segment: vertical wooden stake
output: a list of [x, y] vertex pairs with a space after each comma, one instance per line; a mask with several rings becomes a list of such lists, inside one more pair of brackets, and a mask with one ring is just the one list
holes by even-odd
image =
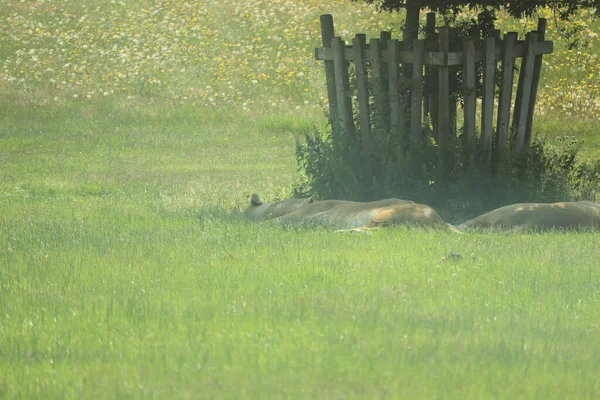
[[[535, 55], [535, 60], [533, 74], [533, 78], [527, 118], [527, 121], [525, 133], [525, 144], [528, 145], [531, 138], [533, 120], [536, 101], [542, 66], [542, 55]], [[545, 18], [540, 18], [538, 21], [537, 34], [538, 32], [538, 41], [544, 41], [545, 39], [546, 26], [547, 22]]]
[[[336, 131], [334, 121], [338, 120], [337, 113], [337, 99], [335, 81], [335, 77], [333, 61], [324, 61], [325, 65], [326, 79], [326, 84], [327, 88], [330, 123], [332, 127], [333, 140], [336, 141]], [[322, 38], [322, 43], [323, 47], [331, 47], [331, 42], [334, 36], [334, 27], [332, 15], [328, 14], [320, 15], [320, 22]]]
[[368, 87], [368, 78], [365, 66], [365, 58], [366, 36], [363, 34], [357, 34], [353, 41], [353, 49], [356, 74], [356, 82], [359, 112], [360, 129], [363, 148], [363, 152], [370, 157], [371, 151], [371, 136], [369, 96]]
[[[513, 127], [516, 132], [516, 140], [515, 149], [518, 153], [522, 150], [525, 144], [525, 133], [527, 122], [527, 113], [530, 107], [529, 102], [531, 95], [533, 73], [535, 61], [535, 45], [537, 41], [537, 32], [529, 32], [526, 37], [526, 50], [521, 67], [523, 74], [523, 79], [519, 81], [519, 86], [517, 96], [513, 120]], [[521, 97], [519, 100], [519, 93]]]
[[388, 59], [388, 67], [389, 99], [390, 121], [390, 132], [392, 136], [397, 137], [400, 133], [400, 116], [399, 85], [399, 62], [398, 58], [399, 50], [399, 43], [397, 39], [388, 41], [387, 51]]
[[509, 32], [504, 37], [504, 41], [502, 61], [502, 79], [499, 96], [499, 105], [497, 119], [497, 149], [501, 159], [505, 153], [507, 148], [510, 113], [510, 109], [512, 98], [514, 75], [514, 66], [515, 56], [514, 52], [517, 36], [517, 32]]
[[[458, 112], [458, 100], [456, 96], [449, 97], [449, 110], [450, 132], [451, 137], [453, 141], [456, 141], [457, 134]], [[457, 89], [456, 81], [455, 77], [458, 71], [458, 67], [454, 65], [449, 67], [449, 76], [452, 77], [450, 82], [452, 86], [450, 89], [452, 91]], [[454, 38], [458, 38], [458, 29], [453, 27], [454, 28], [450, 28], [449, 33], [450, 37]], [[456, 52], [459, 50], [455, 44], [451, 42], [452, 46], [448, 48], [450, 52]]]
[[388, 125], [386, 115], [386, 107], [387, 99], [386, 95], [387, 89], [384, 85], [384, 72], [382, 52], [383, 43], [379, 39], [370, 39], [370, 56], [372, 60], [371, 68], [373, 81], [372, 83], [374, 116], [373, 125], [372, 140], [379, 140], [384, 133], [388, 131]]
[[[449, 67], [446, 65], [439, 67], [439, 88], [438, 117], [438, 130], [437, 137], [439, 145], [440, 157], [442, 164], [442, 171], [448, 172], [450, 167], [449, 163], [450, 157], [450, 131], [449, 108]], [[443, 27], [439, 29], [439, 51], [445, 53], [445, 60], [447, 65], [449, 49], [449, 27]]]
[[491, 36], [484, 39], [484, 60], [483, 83], [482, 116], [482, 137], [483, 147], [486, 157], [491, 161], [493, 126], [494, 92], [495, 85], [494, 81], [496, 69], [495, 52], [495, 37]]
[[388, 41], [391, 40], [391, 32], [387, 31], [381, 31], [380, 34], [380, 40], [383, 45], [385, 45], [382, 47], [386, 48], [387, 44]]
[[[437, 86], [437, 78], [433, 72], [433, 68], [426, 65], [425, 70], [424, 102], [424, 108], [423, 112], [425, 117], [429, 117], [433, 122], [433, 120], [437, 121], [437, 115], [434, 116], [436, 107], [432, 107], [432, 103], [436, 101], [433, 94], [436, 91], [432, 89]], [[432, 12], [427, 14], [426, 25], [426, 41], [425, 50], [429, 50], [427, 44], [436, 42], [435, 37], [435, 32], [436, 14]], [[433, 124], [435, 129], [436, 124]]]
[[423, 67], [425, 48], [425, 40], [415, 40], [413, 47], [413, 68], [412, 72], [411, 109], [410, 148], [413, 154], [420, 148], [422, 119], [423, 87]]
[[463, 77], [465, 94], [464, 92], [464, 133], [466, 134], [469, 151], [473, 151], [476, 143], [476, 92], [475, 83], [476, 79], [475, 60], [475, 44], [472, 37], [465, 37], [463, 40]]
[[339, 125], [342, 131], [342, 134], [352, 136], [354, 132], [354, 128], [352, 107], [348, 77], [348, 66], [345, 57], [345, 45], [340, 37], [334, 37], [332, 40], [332, 44], [334, 60], [335, 79], [337, 100]]

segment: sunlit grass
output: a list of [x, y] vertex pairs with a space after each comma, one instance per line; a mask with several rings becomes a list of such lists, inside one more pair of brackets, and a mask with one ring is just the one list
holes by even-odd
[[[2, 80], [8, 87], [18, 88], [24, 101], [39, 104], [54, 102], [85, 102], [104, 97], [120, 96], [132, 101], [142, 101], [149, 97], [162, 103], [185, 104], [208, 107], [238, 106], [246, 111], [256, 102], [274, 107], [320, 107], [322, 95], [314, 83], [315, 77], [320, 76], [320, 67], [312, 58], [312, 48], [318, 44], [319, 34], [318, 17], [325, 7], [319, 2], [257, 2], [231, 1], [226, 5], [221, 3], [157, 2], [110, 2], [94, 4], [41, 2], [9, 3], [0, 13], [0, 29], [3, 33], [4, 60]], [[340, 9], [344, 4], [339, 0], [332, 9]], [[352, 5], [353, 9], [362, 10], [367, 6]], [[371, 11], [371, 22], [376, 19]]]
[[[38, 394], [50, 397], [231, 397], [330, 396], [333, 392], [346, 397], [448, 395], [474, 399], [485, 395], [560, 398], [597, 391], [598, 357], [598, 316], [596, 234], [496, 235], [463, 235], [395, 229], [364, 235], [342, 235], [323, 230], [285, 230], [253, 225], [220, 210], [194, 212], [156, 208], [159, 199], [147, 200], [140, 189], [126, 199], [80, 189], [76, 192], [36, 192], [19, 202], [19, 211], [2, 202], [2, 294], [2, 391], [7, 397]], [[450, 252], [459, 253], [460, 259], [448, 258]]]
[[[53, 103], [85, 103], [105, 97], [120, 97], [130, 102], [153, 102], [214, 108], [235, 106], [243, 110], [253, 110], [255, 105], [287, 110], [320, 108], [325, 100], [322, 87], [322, 66], [312, 59], [312, 49], [320, 44], [318, 18], [321, 13], [330, 12], [335, 14], [337, 33], [349, 41], [357, 31], [376, 37], [379, 30], [392, 30], [397, 37], [402, 16], [379, 14], [374, 7], [342, 0], [332, 2], [242, 1], [229, 0], [225, 3], [193, 3], [180, 1], [138, 2], [7, 2], [0, 12], [1, 52], [2, 68], [0, 80], [4, 90], [24, 102], [39, 105]], [[539, 15], [550, 20], [547, 37], [557, 43], [555, 55], [546, 57], [543, 83], [540, 91], [538, 115], [596, 118], [600, 115], [598, 60], [596, 54], [596, 24], [591, 22], [591, 14], [586, 11], [571, 21], [558, 21], [548, 9]], [[582, 27], [582, 48], [566, 52], [559, 31], [576, 24]], [[511, 20], [502, 14], [498, 26], [506, 31], [514, 30], [522, 34], [535, 28], [535, 20]], [[469, 12], [462, 18], [473, 18]]]
[[[294, 139], [325, 123], [322, 111], [326, 97], [322, 65], [312, 59], [313, 48], [320, 45], [318, 16], [333, 13], [337, 32], [348, 41], [358, 31], [375, 38], [382, 29], [398, 33], [401, 15], [382, 16], [372, 7], [349, 1], [245, 1], [197, 2], [169, 1], [5, 1], [0, 8], [0, 398], [432, 398], [587, 398], [599, 392], [598, 234], [463, 234], [393, 229], [363, 235], [335, 234], [327, 230], [277, 229], [244, 221], [237, 211], [254, 191], [269, 199], [285, 196], [295, 175]], [[547, 35], [556, 41], [556, 54], [546, 57], [536, 127], [543, 136], [583, 134], [588, 155], [600, 151], [593, 135], [598, 115], [597, 24], [591, 23], [582, 31], [591, 42], [577, 51], [566, 51], [551, 21]], [[525, 32], [536, 25], [501, 17], [504, 29]], [[583, 14], [567, 24], [587, 22], [589, 15]]]
[[[402, 14], [386, 15], [363, 3], [338, 0], [329, 2], [247, 1], [228, 0], [224, 3], [171, 1], [51, 2], [40, 1], [8, 2], [0, 10], [0, 89], [8, 101], [39, 107], [52, 105], [97, 104], [107, 99], [116, 103], [154, 108], [167, 105], [195, 107], [209, 113], [225, 107], [242, 115], [288, 114], [309, 118], [324, 123], [323, 110], [327, 103], [322, 64], [312, 59], [313, 49], [321, 44], [318, 18], [321, 13], [333, 13], [337, 34], [349, 41], [359, 31], [376, 38], [381, 30], [391, 30], [394, 37], [400, 37]], [[555, 41], [555, 52], [545, 58], [536, 111], [536, 131], [551, 139], [557, 123], [572, 127], [563, 134], [574, 135], [590, 144], [585, 154], [596, 155], [597, 142], [593, 130], [582, 127], [579, 121], [594, 123], [600, 118], [600, 80], [596, 24], [589, 11], [583, 11], [569, 21], [561, 21], [549, 10], [542, 10], [538, 16], [548, 18], [547, 39]], [[498, 27], [503, 31], [517, 31], [521, 37], [536, 26], [535, 20], [516, 20], [499, 13]], [[566, 48], [569, 42], [561, 33], [576, 26], [581, 30], [579, 46], [571, 51]], [[474, 12], [466, 12], [458, 18], [466, 19], [475, 17]]]
[[[406, 397], [445, 396], [467, 398], [522, 396], [552, 398], [588, 395], [598, 389], [598, 316], [596, 234], [496, 235], [464, 235], [395, 229], [364, 235], [342, 235], [323, 230], [284, 230], [250, 224], [220, 210], [187, 213], [155, 209], [139, 204], [141, 192], [131, 201], [78, 194], [79, 207], [67, 195], [58, 199], [44, 192], [21, 203], [21, 212], [2, 206], [3, 250], [1, 361], [3, 396], [43, 396], [47, 398], [182, 397], [328, 397], [332, 395], [354, 398], [379, 396]], [[448, 258], [450, 252], [459, 253], [461, 259]]]

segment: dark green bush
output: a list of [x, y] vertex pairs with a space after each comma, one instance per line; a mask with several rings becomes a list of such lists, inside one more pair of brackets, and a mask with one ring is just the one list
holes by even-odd
[[600, 183], [600, 160], [594, 163], [577, 161], [578, 147], [573, 138], [561, 141], [555, 146], [536, 138], [519, 154], [510, 151], [501, 159], [496, 156], [491, 164], [485, 157], [478, 157], [479, 152], [468, 151], [459, 136], [453, 145], [452, 158], [447, 166], [441, 168], [437, 143], [424, 131], [422, 147], [418, 152], [406, 150], [403, 139], [373, 140], [372, 153], [366, 154], [362, 149], [357, 137], [341, 134], [322, 133], [315, 129], [313, 134], [307, 134], [305, 140], [297, 142], [296, 155], [300, 175], [292, 189], [295, 197], [313, 196], [322, 199], [342, 199], [364, 201], [393, 197], [412, 200], [433, 206], [448, 222], [461, 222], [503, 205], [521, 202], [546, 202], [587, 199], [595, 200]]

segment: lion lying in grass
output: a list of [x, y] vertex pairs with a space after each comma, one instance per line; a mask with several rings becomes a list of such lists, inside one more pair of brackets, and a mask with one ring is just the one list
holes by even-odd
[[593, 228], [600, 228], [600, 204], [589, 201], [580, 201], [578, 202], [540, 203], [523, 203], [510, 205], [496, 209], [464, 223], [458, 226], [458, 230], [490, 228], [504, 228], [520, 230], [539, 230], [562, 229]]
[[277, 224], [286, 225], [311, 225], [332, 227], [338, 229], [361, 230], [390, 225], [404, 225], [424, 227], [439, 228], [455, 231], [455, 229], [444, 221], [435, 210], [428, 206], [405, 200], [391, 199], [369, 202], [358, 202], [335, 200], [329, 200], [315, 201], [311, 198], [301, 199], [291, 199], [273, 203], [263, 203], [257, 194], [253, 194], [250, 205], [243, 211], [245, 215], [253, 219], [267, 219]]

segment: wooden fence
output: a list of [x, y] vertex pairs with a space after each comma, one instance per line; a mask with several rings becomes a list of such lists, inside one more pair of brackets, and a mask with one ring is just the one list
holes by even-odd
[[[345, 134], [359, 134], [364, 148], [367, 152], [372, 142], [373, 124], [371, 111], [376, 108], [386, 111], [386, 128], [393, 136], [409, 131], [407, 148], [416, 148], [422, 140], [423, 125], [426, 116], [435, 121], [436, 138], [442, 160], [449, 154], [452, 142], [456, 136], [456, 101], [450, 98], [451, 69], [462, 65], [464, 132], [469, 147], [479, 143], [485, 154], [491, 158], [493, 134], [496, 129], [496, 147], [501, 154], [507, 151], [507, 143], [512, 139], [514, 150], [518, 152], [529, 142], [542, 62], [542, 55], [553, 52], [553, 43], [545, 40], [546, 19], [540, 19], [537, 31], [527, 33], [525, 40], [517, 40], [517, 32], [508, 32], [501, 40], [499, 31], [483, 40], [464, 37], [457, 51], [450, 51], [450, 30], [446, 27], [439, 28], [437, 35], [432, 35], [435, 31], [435, 15], [431, 13], [427, 16], [429, 36], [438, 36], [436, 41], [414, 40], [411, 46], [392, 38], [389, 32], [381, 32], [380, 37], [367, 42], [365, 34], [356, 34], [351, 46], [346, 46], [340, 37], [335, 36], [332, 15], [321, 15], [322, 47], [315, 49], [315, 59], [325, 61], [328, 96], [331, 118]], [[481, 106], [481, 113], [477, 112], [477, 63], [483, 67]], [[514, 81], [515, 61], [522, 58], [512, 116], [512, 125], [510, 120]], [[494, 128], [494, 115], [496, 76], [500, 76], [497, 117]], [[400, 78], [408, 77], [409, 93], [400, 93]], [[355, 132], [353, 110], [357, 106], [359, 132]], [[350, 82], [349, 63], [354, 63], [354, 82]], [[424, 85], [425, 80], [438, 86], [433, 90], [427, 90], [432, 85]], [[478, 141], [476, 134], [478, 123], [480, 136]]]

